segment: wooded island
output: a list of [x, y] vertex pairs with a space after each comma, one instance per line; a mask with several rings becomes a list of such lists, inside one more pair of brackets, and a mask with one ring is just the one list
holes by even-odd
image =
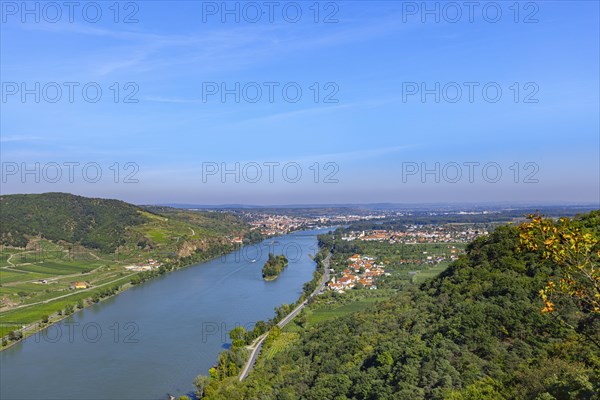
[[283, 270], [288, 264], [288, 259], [283, 255], [276, 256], [269, 252], [269, 256], [262, 270], [263, 279], [267, 280], [267, 281], [276, 279]]

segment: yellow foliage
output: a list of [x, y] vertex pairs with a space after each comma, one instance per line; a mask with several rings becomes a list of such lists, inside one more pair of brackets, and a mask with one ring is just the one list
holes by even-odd
[[551, 219], [545, 219], [539, 215], [528, 215], [528, 221], [518, 226], [521, 249], [529, 251], [541, 251], [543, 258], [554, 261], [560, 268], [561, 275], [552, 280], [539, 292], [544, 304], [543, 313], [550, 313], [556, 311], [555, 305], [551, 298], [557, 296], [569, 296], [577, 300], [584, 312], [600, 313], [600, 267], [599, 262], [600, 256], [599, 241], [591, 233], [583, 231], [568, 218], [560, 218], [557, 223]]

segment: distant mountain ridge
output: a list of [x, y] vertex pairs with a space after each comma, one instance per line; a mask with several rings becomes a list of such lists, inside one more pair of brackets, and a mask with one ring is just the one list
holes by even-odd
[[165, 206], [173, 208], [202, 209], [299, 209], [322, 208], [351, 209], [374, 210], [447, 210], [458, 211], [466, 209], [471, 210], [488, 210], [492, 208], [506, 210], [519, 210], [517, 209], [530, 210], [533, 208], [537, 208], [545, 210], [549, 209], [587, 211], [598, 209], [598, 204], [588, 203], [575, 204], [529, 203], [522, 203], [514, 204], [506, 202], [500, 203], [393, 203], [333, 203], [311, 204], [282, 204], [278, 205], [260, 204], [245, 204], [241, 203], [219, 204], [164, 203], [153, 205], [149, 205], [146, 207], [155, 207]]

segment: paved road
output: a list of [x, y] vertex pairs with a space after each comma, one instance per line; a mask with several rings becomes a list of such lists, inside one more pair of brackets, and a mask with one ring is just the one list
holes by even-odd
[[[329, 263], [331, 255], [330, 253], [323, 262], [325, 270], [323, 277], [319, 285], [311, 295], [284, 318], [278, 322], [277, 326], [282, 328], [290, 322], [306, 305], [309, 299], [317, 295], [323, 291], [326, 283], [329, 279]], [[267, 332], [255, 340], [255, 341], [251, 346], [252, 352], [239, 377], [239, 381], [245, 379], [253, 367], [259, 355], [264, 343], [264, 341], [268, 335], [268, 332]]]
[[239, 377], [239, 382], [246, 378], [248, 374], [254, 365], [261, 350], [265, 340], [269, 333], [267, 332], [255, 340], [255, 342], [252, 346], [252, 350], [251, 354], [242, 371]]

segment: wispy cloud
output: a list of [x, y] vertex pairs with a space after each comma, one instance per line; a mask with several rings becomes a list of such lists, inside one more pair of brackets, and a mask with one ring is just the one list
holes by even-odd
[[239, 122], [241, 124], [279, 121], [292, 118], [312, 116], [320, 114], [325, 114], [339, 110], [355, 107], [358, 105], [352, 104], [340, 104], [336, 105], [326, 106], [308, 108], [286, 112], [282, 112], [259, 117], [249, 118]]
[[[84, 58], [89, 70], [101, 77], [119, 72], [138, 73], [156, 70], [161, 72], [176, 66], [183, 68], [187, 66], [194, 67], [195, 71], [209, 71], [238, 70], [279, 58], [288, 54], [296, 54], [320, 48], [336, 47], [358, 41], [366, 41], [404, 28], [395, 18], [389, 17], [383, 20], [381, 18], [347, 22], [343, 25], [334, 24], [326, 28], [290, 30], [289, 24], [213, 27], [202, 26], [195, 31], [184, 34], [169, 34], [149, 32], [140, 30], [111, 29], [75, 23], [43, 24], [24, 24], [22, 29], [39, 30], [50, 33], [94, 36], [110, 39], [100, 48], [89, 54], [83, 53], [77, 57]], [[69, 62], [73, 65], [82, 63]]]
[[157, 96], [146, 96], [140, 99], [144, 101], [163, 103], [184, 104], [200, 104], [203, 102], [199, 99], [190, 99], [179, 97]]
[[14, 135], [0, 135], [0, 142], [2, 143], [19, 142], [35, 142], [44, 140], [44, 138], [39, 136]]
[[342, 152], [317, 154], [313, 155], [306, 155], [294, 158], [294, 161], [300, 162], [323, 161], [323, 160], [340, 162], [349, 161], [366, 160], [381, 157], [385, 155], [416, 149], [421, 146], [418, 144], [412, 144], [408, 145], [383, 147], [348, 151]]

